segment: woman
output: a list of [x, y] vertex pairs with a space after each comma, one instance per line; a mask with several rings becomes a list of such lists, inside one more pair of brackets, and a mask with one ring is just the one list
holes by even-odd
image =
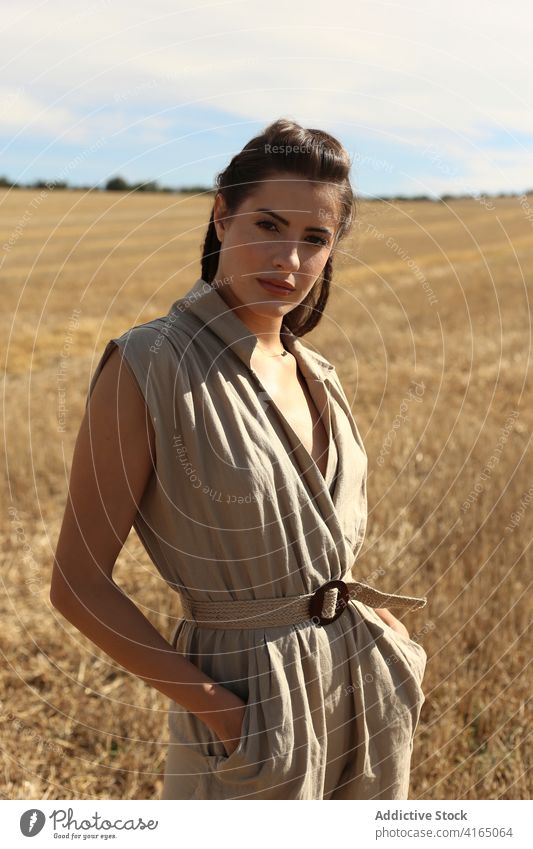
[[[51, 599], [62, 613], [114, 659], [169, 697], [169, 746], [162, 799], [406, 799], [413, 739], [424, 697], [421, 686], [427, 655], [385, 606], [423, 606], [426, 599], [382, 594], [365, 584], [350, 581], [350, 569], [362, 546], [367, 522], [367, 455], [334, 366], [299, 340], [319, 322], [328, 299], [335, 249], [348, 232], [355, 212], [347, 152], [333, 136], [280, 119], [248, 143], [217, 178], [217, 189], [202, 256], [202, 275], [165, 316], [133, 328], [107, 344], [93, 377], [73, 461], [69, 499], [57, 548]], [[168, 643], [112, 581], [113, 566], [132, 524], [161, 575], [181, 596], [183, 613]]]

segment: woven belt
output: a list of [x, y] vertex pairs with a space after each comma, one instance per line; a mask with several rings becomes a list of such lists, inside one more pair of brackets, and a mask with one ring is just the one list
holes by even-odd
[[300, 596], [234, 601], [198, 601], [181, 594], [181, 598], [184, 618], [193, 620], [197, 625], [213, 628], [230, 629], [273, 627], [285, 625], [295, 625], [310, 620], [318, 627], [326, 625], [336, 620], [342, 613], [351, 600], [359, 601], [371, 607], [383, 607], [420, 608], [426, 606], [427, 598], [383, 593], [361, 582], [345, 582], [341, 580], [331, 580], [317, 589], [314, 593]]

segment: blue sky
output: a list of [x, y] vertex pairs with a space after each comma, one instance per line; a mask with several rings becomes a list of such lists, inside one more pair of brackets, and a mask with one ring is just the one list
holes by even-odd
[[339, 137], [351, 155], [353, 188], [363, 195], [523, 191], [532, 187], [533, 118], [528, 65], [532, 12], [527, 0], [512, 0], [503, 6], [491, 0], [386, 2], [303, 2], [235, 0], [208, 3], [119, 0], [23, 2], [2, 9], [2, 73], [0, 77], [0, 174], [24, 183], [39, 179], [65, 179], [72, 184], [101, 184], [118, 173], [131, 182], [154, 179], [164, 186], [211, 185], [216, 172], [255, 134], [277, 117], [289, 117], [308, 127], [319, 127]]

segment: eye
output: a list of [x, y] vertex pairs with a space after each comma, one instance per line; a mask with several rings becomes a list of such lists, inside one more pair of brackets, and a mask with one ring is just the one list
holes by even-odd
[[259, 228], [263, 225], [271, 226], [277, 229], [272, 221], [268, 220], [263, 220], [256, 222], [256, 224]]
[[[312, 243], [318, 246], [328, 246], [328, 241], [322, 237], [316, 236], [309, 236], [308, 238], [314, 240], [318, 240]], [[260, 227], [262, 228], [265, 224], [267, 228], [272, 226], [276, 231], [277, 229], [276, 225], [272, 221], [268, 220], [263, 220], [256, 222], [256, 226]]]

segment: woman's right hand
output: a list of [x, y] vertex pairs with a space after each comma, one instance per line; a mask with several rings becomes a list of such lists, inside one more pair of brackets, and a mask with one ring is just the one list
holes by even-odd
[[223, 722], [224, 726], [221, 730], [216, 732], [219, 738], [223, 744], [228, 758], [237, 748], [242, 736], [244, 717], [246, 707], [246, 703], [241, 700], [241, 704], [224, 711]]
[[238, 746], [242, 736], [244, 717], [247, 703], [231, 690], [222, 684], [213, 682], [216, 704], [208, 711], [196, 716], [204, 722], [225, 748], [227, 756], [231, 755]]

